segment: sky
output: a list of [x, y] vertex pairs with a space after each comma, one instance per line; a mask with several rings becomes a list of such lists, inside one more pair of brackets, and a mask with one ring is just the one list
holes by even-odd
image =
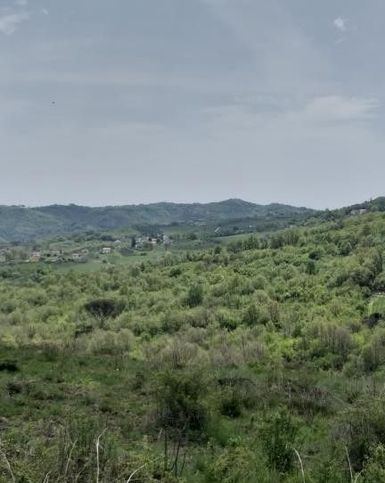
[[385, 116], [384, 0], [9, 0], [0, 0], [0, 204], [46, 205], [56, 203], [73, 203], [95, 206], [165, 201], [184, 202], [204, 202], [235, 198], [265, 204], [275, 202], [318, 208], [340, 207], [385, 194]]

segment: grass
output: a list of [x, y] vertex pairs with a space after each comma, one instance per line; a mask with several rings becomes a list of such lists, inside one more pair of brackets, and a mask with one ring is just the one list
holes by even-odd
[[155, 261], [159, 260], [164, 254], [164, 250], [154, 250], [147, 252], [141, 252], [146, 254], [145, 255], [137, 254], [127, 256], [123, 256], [118, 254], [104, 255], [96, 259], [92, 259], [84, 263], [79, 263], [69, 262], [61, 264], [52, 264], [53, 270], [54, 270], [60, 273], [65, 273], [71, 271], [78, 273], [90, 273], [105, 269], [113, 266], [115, 267], [120, 266], [122, 267], [129, 266], [150, 260]]

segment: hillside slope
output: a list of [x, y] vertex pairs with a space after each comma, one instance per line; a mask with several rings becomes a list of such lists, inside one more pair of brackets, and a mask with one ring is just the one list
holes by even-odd
[[236, 199], [232, 199], [220, 202], [204, 204], [196, 203], [192, 204], [160, 203], [144, 205], [111, 206], [94, 208], [74, 205], [56, 205], [34, 208], [0, 206], [0, 239], [7, 241], [22, 241], [90, 230], [113, 230], [134, 227], [138, 225], [169, 225], [175, 223], [219, 223], [231, 220], [262, 218], [269, 220], [280, 220], [294, 216], [311, 216], [315, 211], [304, 208], [297, 208], [280, 204], [273, 204], [265, 206], [251, 203]]
[[93, 482], [99, 466], [100, 483], [127, 481], [134, 472], [139, 482], [158, 483], [283, 482], [345, 483], [352, 480], [367, 483], [384, 482], [385, 408], [385, 214], [369, 213], [282, 231], [266, 236], [248, 236], [209, 250], [167, 253], [157, 261], [144, 259], [132, 266], [102, 266], [98, 272], [61, 271], [43, 263], [0, 266], [0, 424], [1, 436], [0, 481], [41, 481], [78, 482]]

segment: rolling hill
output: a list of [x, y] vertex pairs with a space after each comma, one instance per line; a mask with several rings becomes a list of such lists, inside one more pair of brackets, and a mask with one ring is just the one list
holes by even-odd
[[196, 203], [192, 204], [179, 204], [166, 202], [144, 205], [111, 206], [101, 207], [89, 207], [74, 205], [55, 205], [31, 208], [19, 206], [0, 206], [0, 240], [5, 241], [25, 241], [81, 232], [88, 230], [102, 231], [123, 229], [141, 226], [202, 223], [203, 224], [219, 224], [228, 222], [232, 220], [264, 221], [269, 223], [279, 221], [279, 227], [283, 224], [314, 215], [316, 211], [305, 208], [299, 208], [281, 204], [259, 205], [237, 199], [230, 199], [225, 201], [205, 204]]

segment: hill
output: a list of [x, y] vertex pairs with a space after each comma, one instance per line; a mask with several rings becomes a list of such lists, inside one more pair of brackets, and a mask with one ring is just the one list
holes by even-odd
[[368, 483], [384, 481], [385, 467], [385, 295], [385, 214], [368, 212], [356, 217], [349, 211], [330, 221], [318, 221], [262, 236], [245, 236], [207, 250], [166, 253], [158, 260], [143, 260], [130, 266], [102, 266], [96, 272], [60, 271], [43, 263], [2, 266], [0, 270], [0, 419], [1, 443], [0, 481], [49, 481], [78, 481], [121, 482], [130, 480], [167, 483], [274, 482], [292, 483], [361, 481]]
[[43, 207], [31, 208], [15, 206], [0, 206], [0, 238], [4, 241], [24, 241], [82, 232], [88, 230], [100, 231], [126, 229], [144, 225], [199, 224], [215, 224], [228, 222], [232, 220], [248, 220], [265, 221], [273, 224], [277, 222], [282, 228], [282, 221], [290, 222], [299, 218], [311, 216], [316, 211], [304, 208], [298, 208], [281, 204], [259, 205], [236, 199], [231, 199], [226, 201], [204, 204], [196, 203], [192, 204], [160, 203], [144, 205], [111, 206], [94, 208], [74, 205], [55, 205]]

